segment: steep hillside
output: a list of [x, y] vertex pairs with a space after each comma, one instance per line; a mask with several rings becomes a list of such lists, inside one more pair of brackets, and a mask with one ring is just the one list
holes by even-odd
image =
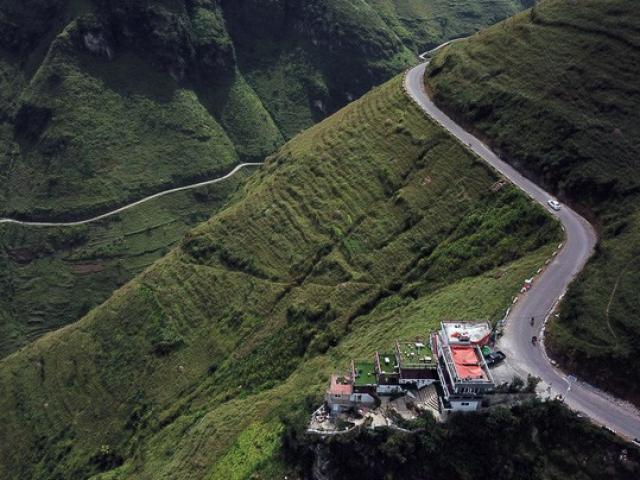
[[427, 331], [443, 318], [499, 318], [523, 279], [537, 269], [549, 255], [560, 234], [557, 224], [511, 186], [493, 192], [496, 175], [431, 122], [406, 98], [399, 77], [292, 140], [267, 160], [267, 165], [249, 179], [240, 198], [187, 235], [178, 247], [78, 322], [47, 335], [0, 361], [0, 445], [0, 472], [1, 478], [197, 479], [280, 478], [291, 469], [280, 453], [287, 418], [306, 415], [318, 401], [331, 371], [354, 355], [365, 355], [399, 337], [410, 338]]
[[458, 0], [454, 2], [447, 0], [366, 0], [395, 32], [401, 40], [413, 50], [422, 52], [441, 44], [443, 40], [465, 36], [482, 29], [533, 5], [536, 0]]
[[557, 192], [560, 197], [590, 214], [599, 228], [601, 239], [595, 256], [571, 289], [562, 307], [560, 320], [551, 327], [551, 348], [570, 369], [640, 403], [637, 386], [640, 381], [640, 308], [637, 286], [640, 279], [640, 94], [640, 11], [633, 0], [590, 0], [577, 3], [555, 0], [547, 0], [527, 12], [452, 46], [437, 56], [427, 72], [427, 82], [437, 102], [481, 133], [510, 161]]
[[640, 450], [635, 449], [567, 409], [559, 402], [533, 402], [517, 406], [511, 409], [501, 408], [480, 414], [456, 415], [443, 425], [430, 418], [421, 418], [413, 422], [414, 433], [394, 431], [361, 431], [357, 435], [330, 437], [323, 440], [296, 435], [289, 441], [290, 457], [302, 466], [302, 471], [307, 473], [320, 472], [332, 480], [348, 480], [360, 477], [365, 471], [367, 480], [440, 480], [492, 478], [498, 480], [511, 480], [622, 479], [634, 480], [640, 473]]
[[108, 298], [112, 292], [163, 256], [192, 228], [206, 220], [220, 208], [228, 204], [239, 187], [252, 172], [248, 167], [232, 178], [218, 184], [164, 197], [98, 222], [76, 227], [52, 228], [38, 228], [9, 225], [0, 226], [0, 291], [4, 293], [0, 299], [0, 357], [7, 355], [41, 335], [78, 319]]
[[[437, 0], [413, 2], [372, 2], [339, 0], [302, 2], [215, 1], [29, 0], [22, 2], [0, 0], [0, 216], [16, 216], [31, 219], [84, 218], [165, 188], [227, 172], [241, 160], [261, 160], [289, 138], [404, 68], [415, 57], [411, 51], [472, 30], [512, 13], [519, 1], [476, 2], [471, 0], [451, 4]], [[44, 332], [71, 322], [109, 296], [112, 291], [165, 253], [188, 229], [217, 211], [237, 185], [235, 181], [188, 195], [177, 196], [84, 229], [36, 231], [0, 225], [0, 357]]]
[[[57, 215], [68, 217], [122, 203], [158, 188], [226, 171], [241, 158], [262, 158], [283, 142], [282, 133], [254, 90], [247, 83], [237, 67], [236, 53], [218, 2], [89, 2], [78, 4], [61, 0], [53, 4], [34, 1], [19, 5], [6, 1], [3, 10], [8, 38], [3, 57], [10, 91], [15, 91], [3, 110], [12, 125], [7, 125], [13, 145], [3, 186], [5, 212], [39, 217]], [[366, 61], [353, 60], [352, 75], [357, 82], [363, 75], [380, 80], [406, 63], [406, 53], [400, 43], [382, 32], [377, 44], [368, 45], [354, 33], [358, 46], [371, 49], [371, 58], [382, 63], [377, 72], [362, 73]], [[33, 18], [56, 17], [57, 31], [49, 23], [33, 26]], [[47, 53], [33, 66], [40, 47]], [[293, 78], [291, 84], [301, 83], [302, 78]]]
[[[238, 159], [263, 158], [283, 141], [402, 69], [412, 60], [412, 53], [368, 3], [343, 0], [314, 2], [198, 1], [146, 1], [70, 0], [14, 2], [7, 0], [0, 4], [0, 41], [2, 144], [3, 177], [0, 186], [3, 212], [32, 217], [77, 216], [140, 196], [143, 192], [228, 170]], [[493, 3], [488, 9], [487, 20], [509, 14], [513, 7]], [[461, 25], [446, 34], [469, 27]]]

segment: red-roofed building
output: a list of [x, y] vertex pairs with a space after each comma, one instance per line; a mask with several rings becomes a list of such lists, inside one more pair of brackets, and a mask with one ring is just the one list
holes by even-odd
[[484, 395], [495, 388], [495, 383], [480, 348], [487, 343], [491, 332], [486, 322], [478, 323], [456, 322], [442, 322], [441, 331], [431, 334], [432, 350], [437, 357], [437, 370], [443, 392], [443, 402], [446, 409], [457, 411], [474, 410], [480, 408]]
[[344, 412], [358, 406], [371, 406], [375, 404], [375, 399], [372, 395], [375, 390], [375, 379], [372, 387], [362, 379], [363, 372], [356, 370], [356, 364], [352, 362], [352, 372], [348, 375], [339, 375], [335, 374], [331, 376], [329, 387], [325, 395], [325, 401], [332, 414]]
[[353, 380], [348, 376], [344, 375], [332, 374], [329, 387], [325, 395], [325, 400], [332, 413], [336, 413], [347, 410], [352, 407], [351, 397], [353, 393]]
[[480, 408], [484, 395], [496, 387], [481, 350], [490, 341], [491, 329], [487, 322], [442, 322], [440, 330], [430, 335], [430, 341], [425, 341], [424, 337], [418, 337], [413, 341], [396, 341], [395, 348], [387, 353], [376, 352], [373, 361], [352, 361], [348, 373], [343, 375], [333, 374], [325, 396], [326, 405], [333, 415], [354, 409], [371, 407], [381, 402], [385, 395], [408, 394], [415, 398], [417, 392], [435, 383], [441, 385], [441, 406], [448, 410], [475, 410]]

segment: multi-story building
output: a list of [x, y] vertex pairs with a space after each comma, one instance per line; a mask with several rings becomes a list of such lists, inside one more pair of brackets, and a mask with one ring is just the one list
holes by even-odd
[[446, 321], [441, 323], [440, 333], [443, 339], [448, 343], [454, 345], [476, 345], [481, 347], [487, 345], [490, 341], [492, 330], [488, 322], [460, 322]]
[[333, 375], [325, 397], [326, 402], [333, 412], [341, 412], [359, 406], [371, 406], [376, 404], [379, 396], [401, 393], [408, 388], [415, 387], [419, 389], [438, 381], [436, 362], [432, 354], [429, 344], [419, 340], [413, 342], [403, 341], [396, 341], [393, 353], [384, 353], [376, 352], [373, 361], [351, 361], [349, 373], [345, 375]]
[[433, 333], [431, 337], [432, 349], [437, 358], [437, 371], [443, 393], [443, 405], [445, 409], [457, 411], [462, 410], [475, 410], [481, 407], [484, 396], [495, 388], [495, 383], [480, 348], [489, 342], [491, 331], [488, 323], [442, 322], [440, 331]]
[[480, 408], [484, 395], [494, 389], [495, 384], [481, 350], [490, 341], [491, 329], [487, 322], [442, 322], [440, 330], [430, 335], [430, 342], [425, 342], [419, 339], [415, 341], [396, 341], [393, 353], [384, 353], [376, 352], [373, 361], [352, 361], [349, 374], [341, 376], [335, 375], [331, 377], [331, 383], [326, 395], [326, 401], [332, 412], [341, 412], [360, 406], [371, 407], [378, 403], [380, 396], [402, 393], [411, 388], [419, 389], [437, 382], [441, 385], [441, 403], [445, 410], [475, 410]]
[[406, 386], [413, 385], [419, 389], [425, 386], [432, 384], [438, 380], [436, 365], [430, 346], [422, 341], [410, 342], [404, 342], [396, 341], [396, 359], [398, 367], [399, 379], [399, 384]]
[[335, 374], [331, 376], [330, 384], [325, 394], [325, 401], [329, 408], [331, 413], [334, 414], [345, 412], [359, 406], [373, 407], [376, 403], [376, 391], [377, 383], [375, 375], [374, 366], [373, 362], [356, 362], [352, 361], [350, 370], [347, 374], [341, 375]]
[[325, 402], [329, 407], [332, 414], [336, 414], [350, 410], [353, 406], [352, 400], [353, 390], [353, 383], [351, 377], [346, 375], [333, 374], [331, 377], [329, 387], [325, 394]]
[[403, 391], [403, 387], [400, 383], [400, 371], [396, 352], [392, 353], [384, 353], [376, 352], [374, 359], [375, 369], [377, 376], [377, 382], [376, 392], [380, 395], [385, 395], [394, 394]]
[[377, 376], [374, 362], [364, 361], [351, 361], [351, 374], [353, 381], [353, 388], [352, 403], [367, 406], [375, 405], [376, 401]]

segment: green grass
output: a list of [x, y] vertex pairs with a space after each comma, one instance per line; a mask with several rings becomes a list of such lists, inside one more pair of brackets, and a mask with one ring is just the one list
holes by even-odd
[[4, 224], [0, 229], [0, 290], [7, 293], [0, 300], [0, 308], [5, 316], [0, 324], [0, 356], [4, 356], [47, 332], [71, 323], [108, 298], [112, 292], [148, 267], [168, 252], [193, 227], [208, 218], [227, 203], [230, 197], [248, 177], [252, 169], [244, 169], [233, 177], [219, 184], [166, 196], [96, 223], [70, 228], [35, 228]]
[[[0, 143], [0, 216], [19, 216], [30, 219], [82, 219], [170, 187], [220, 175], [242, 160], [261, 161], [288, 139], [407, 67], [413, 60], [418, 45], [456, 35], [512, 13], [511, 2], [456, 5], [434, 2], [435, 12], [416, 3], [385, 2], [406, 21], [419, 25], [424, 17], [456, 18], [451, 27], [433, 33], [428, 39], [399, 32], [397, 22], [383, 12], [381, 2], [334, 0], [281, 7], [202, 1], [188, 8], [186, 2], [107, 2], [100, 0], [36, 0], [26, 3], [0, 2]], [[0, 322], [0, 356], [46, 332], [76, 320], [169, 249], [196, 220], [205, 220], [204, 212], [213, 213], [221, 201], [207, 208], [196, 198], [181, 196], [127, 215], [131, 224], [122, 228], [116, 225], [54, 233], [7, 227], [0, 228], [0, 276], [4, 290], [0, 306], [5, 309]], [[83, 43], [87, 32], [102, 36], [112, 55], [90, 52]], [[79, 276], [75, 263], [99, 264], [105, 270]], [[29, 261], [15, 261], [16, 250], [36, 257]]]
[[238, 438], [227, 454], [218, 461], [212, 469], [210, 480], [240, 480], [251, 477], [254, 472], [260, 472], [264, 466], [277, 452], [281, 446], [282, 425], [276, 422], [264, 424], [254, 424], [248, 427]]
[[290, 468], [280, 455], [280, 442], [268, 433], [290, 415], [306, 416], [319, 403], [330, 374], [352, 358], [367, 358], [377, 349], [388, 348], [396, 338], [413, 338], [434, 328], [443, 317], [498, 320], [523, 279], [542, 265], [560, 236], [558, 225], [512, 187], [491, 193], [496, 175], [428, 120], [404, 95], [399, 77], [290, 141], [247, 181], [242, 196], [189, 233], [179, 245], [78, 322], [44, 336], [0, 362], [0, 442], [12, 444], [11, 454], [0, 450], [0, 476], [10, 478], [209, 478], [216, 475], [279, 475]]
[[[170, 185], [176, 185], [228, 171], [237, 161], [263, 158], [289, 138], [408, 66], [414, 59], [411, 34], [401, 39], [369, 3], [338, 0], [316, 4], [266, 8], [263, 18], [247, 6], [204, 1], [191, 8], [184, 2], [141, 2], [112, 4], [98, 0], [45, 2], [37, 0], [27, 5], [0, 4], [6, 40], [0, 50], [0, 119], [11, 126], [0, 164], [5, 166], [0, 182], [3, 198], [0, 213], [36, 218], [78, 217], [119, 205]], [[514, 9], [511, 1], [474, 9], [483, 15], [463, 15], [474, 28], [505, 16]], [[99, 39], [99, 51], [91, 52], [85, 45], [88, 34]], [[455, 7], [437, 6], [442, 17], [461, 15]], [[420, 8], [405, 12], [418, 20], [429, 13]], [[461, 26], [440, 32], [439, 38], [445, 38]]]
[[549, 343], [554, 353], [573, 371], [636, 402], [640, 401], [636, 386], [640, 380], [640, 348], [635, 340], [640, 332], [640, 306], [637, 293], [640, 251], [640, 218], [638, 190], [640, 183], [640, 130], [638, 76], [640, 72], [639, 35], [640, 18], [635, 2], [628, 0], [588, 0], [575, 6], [569, 2], [546, 0], [533, 9], [450, 47], [437, 56], [428, 70], [427, 81], [436, 101], [479, 132], [507, 159], [591, 217], [598, 228], [601, 238], [595, 255], [570, 289], [561, 310], [560, 321], [552, 325]]
[[[123, 56], [110, 63], [91, 65], [93, 58], [68, 59], [60, 47], [50, 50], [48, 61], [39, 70], [31, 85], [23, 95], [22, 112], [31, 107], [53, 112], [45, 130], [33, 146], [24, 140], [21, 159], [8, 173], [5, 184], [8, 200], [5, 211], [31, 218], [72, 217], [85, 217], [94, 212], [101, 212], [170, 186], [186, 184], [193, 179], [210, 178], [226, 173], [239, 161], [239, 157], [221, 124], [211, 117], [194, 92], [180, 87], [168, 78], [154, 72], [148, 64], [133, 56]], [[55, 87], [46, 87], [53, 77], [62, 78]]]
[[[401, 42], [392, 26], [365, 2], [354, 3], [341, 0], [287, 9], [266, 7], [257, 21], [254, 10], [231, 4], [221, 7], [205, 1], [188, 10], [182, 2], [139, 3], [114, 6], [101, 1], [61, 1], [49, 2], [35, 1], [26, 6], [6, 2], [0, 6], [6, 39], [0, 53], [0, 118], [3, 124], [0, 188], [2, 213], [32, 217], [77, 217], [120, 204], [166, 186], [220, 173], [241, 159], [263, 157], [289, 138], [408, 65], [413, 59], [406, 34]], [[436, 7], [442, 17], [461, 15], [475, 25], [510, 13], [512, 8], [500, 3], [481, 7], [482, 15], [470, 15], [461, 7]], [[102, 36], [112, 55], [90, 53], [83, 43], [87, 32]], [[397, 6], [403, 17], [432, 15], [423, 8]], [[454, 33], [441, 32], [442, 39]]]
[[372, 361], [359, 360], [354, 362], [355, 369], [357, 375], [354, 384], [357, 386], [376, 384], [377, 382], [375, 374], [375, 367]]
[[534, 2], [525, 0], [463, 1], [452, 2], [447, 0], [366, 0], [395, 32], [403, 42], [415, 51], [421, 53], [442, 43], [448, 39], [456, 38], [468, 35], [482, 29], [516, 13]]

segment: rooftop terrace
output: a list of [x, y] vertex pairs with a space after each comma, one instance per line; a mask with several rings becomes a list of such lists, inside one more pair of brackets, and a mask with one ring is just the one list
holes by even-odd
[[342, 375], [335, 374], [331, 376], [331, 378], [328, 393], [332, 395], [349, 395], [353, 392], [353, 387], [347, 377]]
[[488, 342], [491, 332], [491, 326], [486, 322], [442, 322], [442, 329], [449, 344], [474, 344], [482, 346]]
[[435, 362], [433, 356], [430, 346], [428, 342], [404, 342], [396, 341], [396, 347], [398, 354], [401, 368], [421, 368], [433, 366]]
[[380, 373], [385, 373], [389, 374], [397, 371], [397, 362], [395, 353], [386, 352], [384, 353], [378, 353], [380, 362]]
[[361, 386], [372, 385], [377, 383], [377, 378], [375, 372], [375, 367], [374, 362], [366, 361], [354, 361], [354, 386]]

